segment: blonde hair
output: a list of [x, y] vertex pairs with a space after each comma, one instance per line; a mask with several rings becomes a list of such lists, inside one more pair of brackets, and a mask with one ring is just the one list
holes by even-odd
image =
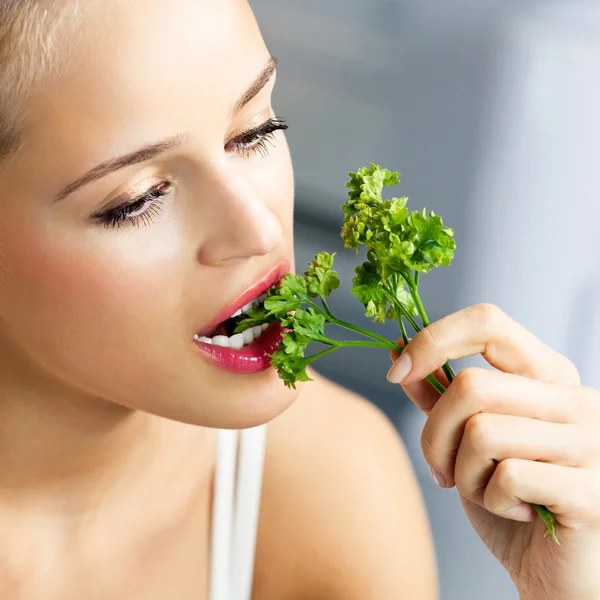
[[19, 149], [22, 139], [22, 124], [26, 113], [28, 97], [35, 86], [41, 79], [57, 69], [56, 53], [61, 47], [61, 33], [66, 35], [63, 24], [68, 21], [72, 21], [79, 11], [79, 0], [0, 0], [0, 160], [7, 159]]

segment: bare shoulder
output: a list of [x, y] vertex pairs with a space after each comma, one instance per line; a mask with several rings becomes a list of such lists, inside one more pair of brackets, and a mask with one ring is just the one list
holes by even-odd
[[432, 600], [438, 596], [431, 536], [418, 485], [403, 445], [393, 425], [382, 412], [366, 400], [315, 374], [315, 382], [306, 384], [294, 405], [269, 425], [267, 453], [257, 553], [255, 599], [288, 598], [295, 600], [365, 600], [375, 598], [379, 600]]

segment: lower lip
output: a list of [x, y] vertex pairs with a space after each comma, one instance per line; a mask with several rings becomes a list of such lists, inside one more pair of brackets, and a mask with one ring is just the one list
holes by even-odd
[[205, 343], [194, 340], [196, 345], [207, 359], [216, 366], [231, 373], [242, 374], [254, 374], [262, 372], [270, 368], [270, 355], [276, 351], [282, 338], [282, 327], [278, 324], [273, 324], [255, 341], [239, 350]]

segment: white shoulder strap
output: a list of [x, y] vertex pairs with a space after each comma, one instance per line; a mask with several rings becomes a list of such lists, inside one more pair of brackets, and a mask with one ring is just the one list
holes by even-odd
[[238, 442], [238, 432], [229, 430], [217, 430], [218, 441], [212, 521], [210, 600], [251, 600], [256, 542], [266, 443], [266, 424], [258, 427], [242, 431], [240, 436], [239, 461], [236, 481], [236, 458]]
[[241, 435], [240, 452], [235, 509], [233, 561], [233, 577], [232, 600], [251, 600], [255, 558], [256, 541], [259, 516], [266, 443], [266, 424], [258, 427], [242, 431]]

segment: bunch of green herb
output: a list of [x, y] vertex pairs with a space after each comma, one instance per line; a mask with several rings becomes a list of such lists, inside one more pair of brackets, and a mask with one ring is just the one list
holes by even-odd
[[[361, 245], [366, 251], [366, 261], [355, 269], [352, 292], [365, 307], [365, 314], [375, 322], [384, 323], [386, 319], [398, 321], [404, 347], [375, 333], [336, 318], [328, 305], [327, 298], [340, 284], [338, 273], [333, 269], [334, 255], [323, 252], [317, 254], [304, 275], [288, 274], [279, 285], [270, 289], [264, 304], [253, 309], [238, 320], [236, 332], [242, 332], [250, 327], [271, 322], [279, 322], [285, 329], [279, 348], [271, 357], [271, 363], [286, 386], [296, 388], [296, 382], [310, 381], [306, 368], [316, 360], [342, 347], [367, 347], [401, 351], [409, 342], [407, 324], [417, 333], [430, 324], [419, 293], [419, 277], [436, 267], [450, 265], [456, 248], [453, 230], [444, 226], [442, 219], [432, 211], [409, 211], [406, 197], [383, 199], [383, 188], [399, 184], [399, 174], [372, 164], [350, 174], [348, 200], [342, 206], [344, 221], [341, 234], [346, 247], [358, 251]], [[358, 340], [337, 340], [324, 331], [330, 325], [345, 328], [362, 337]], [[547, 526], [546, 534], [550, 534], [557, 543], [554, 515], [543, 506], [533, 505]], [[440, 394], [445, 392], [444, 385], [431, 374], [426, 379]], [[310, 343], [323, 344], [326, 348], [312, 355], [304, 355]], [[453, 381], [455, 373], [447, 362], [442, 368], [449, 381]]]

